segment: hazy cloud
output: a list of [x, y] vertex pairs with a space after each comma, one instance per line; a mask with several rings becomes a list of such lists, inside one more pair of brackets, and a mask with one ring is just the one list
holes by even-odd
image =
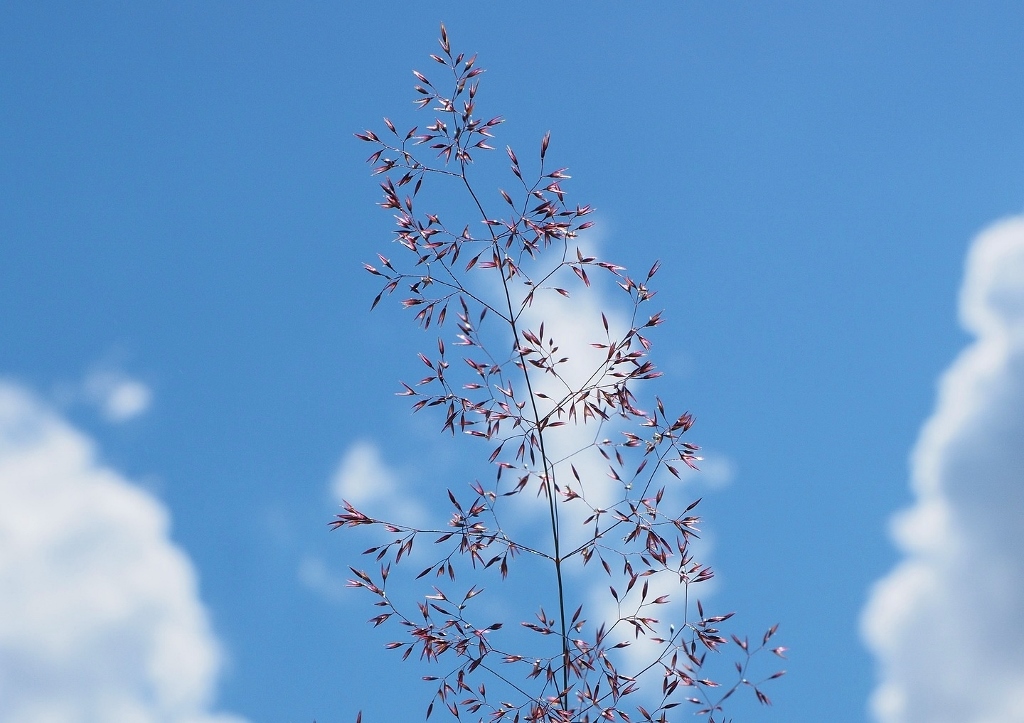
[[152, 401], [152, 392], [148, 386], [117, 371], [105, 369], [95, 371], [88, 376], [84, 384], [84, 392], [86, 399], [97, 405], [105, 418], [112, 422], [123, 422], [138, 416], [147, 411]]
[[[403, 484], [403, 476], [385, 462], [378, 447], [370, 441], [363, 440], [353, 443], [342, 457], [328, 485], [331, 496], [339, 505], [345, 500], [371, 517], [413, 526], [421, 525], [426, 518], [424, 510]], [[346, 589], [346, 577], [331, 570], [320, 556], [308, 555], [300, 562], [297, 572], [299, 581], [308, 589], [331, 601], [338, 602], [343, 599]]]
[[[352, 444], [342, 457], [328, 485], [332, 497], [338, 504], [347, 501], [360, 511], [376, 518], [415, 526], [423, 523], [426, 516], [419, 504], [402, 486], [402, 476], [385, 462], [377, 445], [370, 441], [360, 440]], [[346, 578], [331, 569], [321, 556], [307, 555], [299, 564], [298, 574], [300, 583], [310, 590], [335, 602], [343, 600], [346, 593]]]
[[371, 516], [378, 515], [390, 521], [413, 524], [423, 519], [423, 511], [415, 500], [403, 487], [400, 474], [386, 463], [376, 445], [364, 440], [353, 444], [342, 457], [329, 485], [333, 497], [340, 504], [344, 499]]
[[320, 557], [310, 555], [303, 558], [298, 569], [298, 576], [301, 583], [311, 590], [334, 602], [340, 602], [346, 593], [346, 578], [331, 571]]
[[168, 511], [157, 499], [97, 462], [93, 443], [21, 387], [0, 380], [0, 704], [0, 720], [27, 723], [237, 723], [242, 719], [209, 712], [221, 656], [198, 595], [195, 573], [186, 555], [170, 541]]
[[1008, 723], [1024, 721], [1024, 216], [998, 222], [976, 238], [969, 253], [959, 307], [963, 326], [977, 337], [941, 378], [935, 412], [924, 426], [912, 457], [911, 485], [917, 502], [894, 520], [893, 534], [906, 559], [874, 588], [862, 619], [865, 641], [877, 657], [881, 678], [870, 703], [876, 719], [884, 723]]

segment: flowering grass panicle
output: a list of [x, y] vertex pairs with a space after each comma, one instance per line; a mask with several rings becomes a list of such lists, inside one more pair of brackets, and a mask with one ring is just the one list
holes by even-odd
[[[670, 712], [694, 714], [710, 723], [725, 720], [725, 701], [745, 687], [763, 704], [770, 703], [761, 686], [784, 672], [751, 680], [751, 659], [766, 649], [781, 657], [785, 648], [770, 647], [775, 627], [753, 642], [719, 629], [733, 614], [708, 614], [695, 594], [714, 572], [695, 558], [692, 545], [698, 534], [697, 499], [672, 510], [662, 507], [682, 494], [681, 469], [697, 468], [699, 447], [687, 438], [695, 419], [689, 413], [669, 414], [660, 398], [642, 394], [660, 373], [649, 359], [650, 333], [663, 322], [662, 311], [649, 311], [658, 262], [640, 277], [589, 252], [580, 234], [591, 226], [592, 207], [566, 202], [567, 169], [548, 164], [550, 133], [541, 140], [538, 157], [525, 164], [507, 147], [511, 186], [485, 198], [470, 177], [477, 157], [488, 152], [502, 117], [477, 117], [477, 97], [481, 73], [475, 58], [453, 52], [442, 24], [439, 53], [431, 56], [444, 82], [414, 70], [418, 107], [433, 115], [428, 125], [402, 132], [386, 117], [382, 134], [368, 130], [356, 136], [375, 148], [368, 160], [382, 179], [383, 207], [394, 215], [398, 259], [383, 255], [365, 269], [383, 282], [372, 306], [398, 291], [418, 326], [439, 332], [435, 348], [418, 355], [427, 375], [401, 387], [416, 411], [431, 408], [441, 415], [441, 433], [475, 438], [494, 473], [487, 485], [475, 480], [467, 490], [445, 490], [452, 517], [434, 530], [379, 520], [347, 503], [331, 524], [334, 528], [379, 527], [388, 537], [364, 552], [380, 564], [371, 571], [354, 568], [350, 585], [369, 592], [379, 610], [372, 625], [397, 624], [402, 635], [386, 647], [436, 663], [438, 674], [425, 677], [437, 687], [425, 715], [444, 710], [457, 720], [561, 723], [601, 721], [668, 721]], [[508, 584], [511, 565], [529, 565], [544, 583], [517, 590], [516, 598], [531, 597], [534, 617], [512, 623], [487, 617], [485, 583]], [[618, 290], [626, 312], [599, 311], [570, 325], [594, 334], [584, 345], [562, 342], [567, 325], [545, 317], [600, 283]], [[415, 578], [430, 580], [423, 598], [402, 603], [388, 594], [389, 575], [425, 536], [435, 551]], [[447, 208], [464, 198], [462, 218], [420, 209], [429, 184], [439, 184]], [[706, 669], [724, 648], [736, 650], [733, 677], [713, 681]], [[568, 317], [585, 315], [591, 308], [581, 303]], [[527, 516], [543, 524], [510, 524]]]

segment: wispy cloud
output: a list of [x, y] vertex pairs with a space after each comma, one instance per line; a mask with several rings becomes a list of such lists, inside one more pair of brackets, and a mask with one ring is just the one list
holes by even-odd
[[422, 521], [424, 514], [419, 504], [403, 484], [402, 475], [386, 463], [378, 447], [370, 441], [361, 440], [353, 444], [342, 457], [329, 485], [332, 496], [340, 504], [344, 499], [357, 507], [366, 506], [365, 512], [372, 515], [378, 513], [390, 521], [413, 525]]
[[157, 499], [96, 461], [93, 443], [22, 387], [0, 380], [0, 591], [0, 720], [28, 723], [98, 723], [105, 720], [138, 723], [240, 723], [240, 718], [210, 712], [221, 655], [198, 595], [195, 573], [186, 554], [169, 540], [169, 512]]
[[880, 682], [870, 701], [875, 718], [883, 723], [1008, 723], [1024, 720], [1024, 216], [998, 222], [975, 239], [969, 253], [959, 307], [963, 326], [977, 338], [942, 376], [935, 411], [924, 426], [912, 457], [911, 485], [917, 502], [894, 520], [893, 535], [906, 558], [873, 589], [862, 620], [864, 637], [879, 664]]
[[[328, 490], [333, 500], [340, 505], [344, 500], [369, 515], [392, 522], [414, 526], [421, 526], [427, 517], [424, 509], [407, 487], [405, 476], [387, 463], [377, 445], [367, 440], [361, 440], [352, 444], [340, 460], [334, 473], [328, 483]], [[320, 556], [311, 554], [302, 558], [297, 571], [298, 579], [306, 588], [333, 602], [339, 602], [345, 597], [346, 577], [334, 571]]]
[[320, 557], [309, 555], [302, 559], [298, 571], [299, 581], [306, 587], [333, 602], [340, 602], [346, 593], [346, 582], [345, 578], [331, 571]]
[[86, 399], [97, 406], [108, 421], [116, 423], [127, 421], [146, 412], [152, 401], [152, 392], [147, 385], [138, 380], [131, 378], [122, 372], [110, 369], [99, 369], [89, 374], [84, 383], [83, 390]]

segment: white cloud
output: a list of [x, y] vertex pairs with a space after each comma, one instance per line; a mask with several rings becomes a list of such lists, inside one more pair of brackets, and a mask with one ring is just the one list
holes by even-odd
[[239, 718], [209, 712], [221, 656], [198, 595], [195, 573], [186, 555], [168, 539], [169, 515], [160, 502], [96, 460], [92, 442], [19, 386], [0, 380], [0, 701], [0, 720], [24, 723], [239, 723]]
[[[568, 357], [568, 361], [558, 366], [559, 379], [550, 374], [533, 374], [533, 390], [555, 400], [563, 398], [569, 391], [581, 388], [604, 361], [606, 351], [590, 346], [607, 340], [602, 320], [602, 310], [607, 317], [613, 339], [629, 328], [628, 319], [607, 299], [602, 287], [604, 279], [596, 278], [588, 289], [581, 284], [574, 288], [569, 299], [554, 293], [540, 294], [520, 319], [530, 331], [537, 333], [543, 323], [545, 338], [553, 339], [558, 348], [557, 357]], [[544, 432], [546, 448], [552, 460], [566, 460], [555, 465], [555, 477], [562, 485], [574, 480], [569, 465], [574, 465], [581, 476], [588, 501], [597, 506], [605, 507], [614, 503], [622, 489], [607, 476], [607, 464], [591, 445], [598, 439], [617, 437], [619, 424], [613, 422], [602, 425], [592, 419], [585, 422], [580, 414], [576, 420], [561, 427], [549, 428]], [[567, 520], [567, 539], [574, 544], [582, 543], [589, 536], [580, 523], [587, 515], [582, 505], [577, 504], [566, 508], [577, 512], [576, 518]], [[541, 416], [547, 414], [556, 404], [540, 398], [537, 402]], [[538, 500], [539, 509], [546, 509], [545, 504]], [[519, 498], [524, 501], [536, 499], [530, 496]], [[519, 396], [525, 400], [526, 395], [524, 390]]]
[[84, 392], [87, 399], [98, 406], [106, 419], [116, 423], [123, 422], [138, 416], [148, 410], [152, 400], [152, 392], [148, 386], [119, 372], [108, 370], [97, 370], [88, 376], [84, 385]]
[[[344, 500], [371, 517], [414, 527], [422, 525], [426, 518], [426, 513], [418, 502], [404, 487], [403, 476], [385, 462], [378, 447], [370, 441], [362, 440], [352, 444], [342, 457], [328, 485], [331, 496], [340, 505]], [[346, 577], [331, 570], [320, 556], [308, 555], [300, 562], [297, 572], [298, 579], [306, 588], [333, 602], [341, 602], [346, 594]]]
[[1024, 720], [1024, 216], [998, 222], [977, 237], [969, 253], [960, 302], [961, 323], [978, 338], [941, 377], [936, 410], [924, 426], [912, 457], [912, 486], [917, 502], [894, 520], [893, 535], [906, 558], [873, 589], [861, 623], [866, 642], [878, 659], [881, 678], [870, 703], [876, 719], [883, 723], [1018, 723]]
[[[630, 301], [600, 273], [593, 272], [591, 287], [574, 283], [570, 299], [551, 292], [539, 295], [520, 320], [536, 334], [543, 322], [545, 338], [551, 337], [560, 350], [555, 356], [570, 359], [558, 368], [564, 384], [549, 374], [539, 375], [533, 382], [533, 389], [555, 399], [584, 384], [603, 363], [606, 352], [591, 345], [607, 341], [602, 314], [607, 318], [612, 339], [620, 338], [629, 328]], [[578, 420], [545, 431], [545, 445], [552, 459], [559, 460], [554, 469], [559, 484], [585, 490], [587, 501], [597, 507], [610, 507], [623, 497], [622, 483], [608, 476], [608, 463], [592, 444], [604, 438], [622, 442], [621, 429], [637, 433], [636, 425], [615, 418], [605, 423]], [[628, 595], [623, 595], [625, 580], [619, 576], [605, 578], [596, 560], [589, 566], [590, 577], [579, 566], [566, 568], [573, 587], [582, 591], [580, 602], [585, 602], [585, 619], [612, 624], [621, 616], [636, 612], [644, 585], [638, 583]], [[735, 475], [735, 464], [723, 454], [710, 454], [700, 462], [700, 472], [678, 463], [680, 480], [665, 472], [653, 482], [651, 493], [664, 485], [665, 495], [659, 509], [672, 517], [682, 512], [700, 493], [697, 488], [720, 489], [730, 484]], [[686, 595], [676, 576], [664, 573], [644, 579], [649, 585], [647, 602], [668, 594], [668, 604], [645, 608], [643, 614], [656, 616], [661, 622], [658, 634], [667, 637], [670, 623], [680, 628], [687, 617], [697, 615], [692, 605], [697, 596], [706, 602], [717, 587], [715, 578], [691, 588], [690, 610], [686, 610]], [[623, 672], [643, 669], [663, 651], [663, 645], [653, 643], [649, 637], [636, 639], [633, 630], [626, 622], [614, 627], [613, 640], [630, 640], [630, 646], [615, 653]], [[578, 500], [561, 507], [561, 543], [571, 549], [589, 540], [593, 531], [582, 523], [591, 510]], [[530, 518], [547, 525], [546, 501], [530, 493], [510, 500], [517, 514], [503, 519], [506, 525]], [[700, 539], [691, 540], [691, 550], [697, 560], [707, 564], [712, 546], [703, 532]], [[637, 396], [655, 391], [659, 382], [655, 380], [653, 390], [646, 381], [630, 385]], [[645, 681], [645, 690], [657, 690], [659, 670], [654, 669]], [[659, 309], [656, 302], [649, 302], [639, 310], [643, 320]], [[594, 240], [580, 246], [585, 254], [597, 253]], [[609, 594], [610, 583], [620, 592], [621, 606]], [[538, 406], [543, 415], [555, 405], [542, 399]], [[651, 336], [671, 333], [671, 323], [655, 332]], [[576, 482], [569, 465], [573, 464], [583, 482]], [[612, 562], [616, 574], [622, 565]], [[638, 403], [645, 409], [646, 399]]]
[[338, 504], [346, 500], [367, 514], [380, 517], [389, 521], [413, 525], [421, 521], [425, 515], [419, 505], [402, 487], [401, 476], [384, 461], [377, 446], [367, 441], [358, 441], [352, 445], [342, 458], [330, 483], [330, 491]]

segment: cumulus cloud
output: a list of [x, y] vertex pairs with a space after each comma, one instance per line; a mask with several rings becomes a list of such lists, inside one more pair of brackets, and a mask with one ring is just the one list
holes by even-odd
[[[606, 352], [591, 345], [607, 341], [602, 312], [609, 323], [611, 339], [619, 338], [629, 327], [629, 301], [602, 275], [594, 274], [591, 286], [575, 285], [569, 299], [555, 293], [540, 294], [521, 318], [525, 326], [536, 333], [543, 322], [546, 336], [551, 338], [568, 361], [559, 367], [560, 380], [549, 374], [538, 376], [533, 383], [533, 389], [555, 400], [586, 383], [602, 365]], [[598, 440], [622, 441], [622, 429], [637, 430], [615, 418], [607, 422], [577, 420], [545, 431], [545, 446], [554, 462], [555, 475], [560, 484], [584, 491], [590, 505], [607, 508], [622, 498], [622, 482], [611, 479], [607, 461], [593, 445]], [[585, 618], [613, 625], [615, 640], [629, 640], [630, 646], [615, 653], [623, 672], [642, 669], [664, 649], [645, 637], [635, 639], [633, 627], [615, 621], [636, 611], [640, 603], [642, 584], [625, 594], [622, 579], [598, 577], [596, 584], [584, 586], [587, 578], [580, 567], [570, 566], [566, 570], [573, 584], [584, 589]], [[678, 514], [704, 490], [725, 488], [735, 477], [735, 464], [723, 454], [705, 454], [699, 472], [679, 463], [680, 480], [664, 472], [651, 489], [666, 488], [660, 509], [668, 514]], [[687, 618], [685, 594], [676, 576], [663, 574], [644, 579], [649, 586], [647, 601], [667, 594], [669, 603], [644, 612], [659, 617], [665, 637], [672, 622], [679, 628]], [[578, 501], [563, 506], [561, 513], [561, 543], [570, 550], [588, 540], [593, 530], [583, 524], [591, 509]], [[510, 502], [517, 514], [504, 520], [506, 526], [516, 526], [516, 518], [547, 521], [545, 499], [531, 495], [519, 495]], [[693, 541], [691, 549], [697, 560], [707, 563], [712, 548], [704, 535]], [[707, 600], [717, 587], [714, 578], [692, 589], [692, 594]], [[595, 238], [582, 245], [584, 253], [598, 255]], [[639, 396], [648, 392], [645, 381], [630, 386]], [[553, 404], [542, 399], [538, 405], [542, 414], [553, 408]], [[609, 582], [617, 587], [619, 603], [609, 595]], [[652, 689], [659, 684], [655, 670], [648, 681]], [[642, 310], [643, 318], [659, 309], [650, 305]], [[664, 330], [651, 335], [671, 334], [671, 324]], [[577, 482], [569, 464], [576, 468], [581, 480]]]
[[893, 521], [893, 536], [906, 558], [874, 587], [862, 619], [863, 636], [879, 662], [880, 682], [870, 701], [875, 718], [882, 723], [1008, 723], [1024, 721], [1024, 216], [1001, 221], [978, 235], [969, 251], [960, 302], [961, 321], [977, 340], [961, 354], [941, 378], [936, 409], [923, 428], [912, 457], [911, 483], [916, 503]]
[[240, 718], [210, 712], [221, 655], [198, 595], [196, 576], [187, 556], [170, 541], [167, 509], [156, 499], [97, 461], [93, 443], [20, 386], [0, 380], [0, 591], [0, 720], [28, 723], [242, 723]]
[[[606, 353], [591, 344], [606, 342], [602, 311], [608, 320], [613, 337], [629, 328], [627, 319], [606, 296], [600, 283], [604, 279], [596, 279], [592, 286], [574, 288], [570, 299], [554, 293], [540, 294], [521, 317], [526, 327], [537, 334], [543, 324], [546, 338], [551, 338], [568, 361], [558, 367], [558, 378], [550, 374], [534, 375], [533, 387], [535, 392], [546, 395], [551, 400], [536, 399], [541, 415], [548, 414], [554, 407], [554, 401], [583, 386], [597, 369], [601, 368]], [[614, 424], [603, 424], [593, 419], [584, 421], [582, 415], [573, 422], [545, 431], [545, 443], [551, 459], [555, 461], [555, 477], [564, 483], [571, 479], [570, 463], [578, 470], [587, 496], [592, 504], [603, 507], [612, 504], [622, 491], [607, 475], [607, 464], [591, 445], [599, 439], [615, 435]], [[569, 508], [580, 514], [567, 525], [568, 540], [575, 545], [587, 539], [586, 530], [579, 524], [586, 515], [581, 505]], [[518, 498], [526, 504], [533, 502], [543, 510], [547, 504], [530, 496]]]

